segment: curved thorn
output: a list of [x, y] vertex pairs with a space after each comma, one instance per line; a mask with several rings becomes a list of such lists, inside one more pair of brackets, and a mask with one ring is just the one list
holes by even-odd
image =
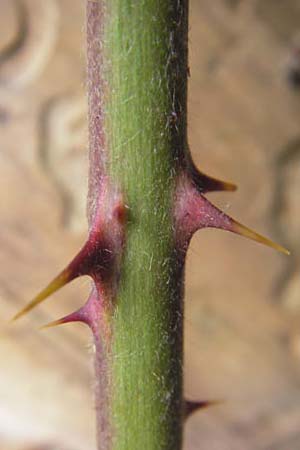
[[201, 172], [196, 166], [191, 157], [188, 157], [187, 164], [187, 169], [190, 176], [198, 191], [201, 193], [217, 191], [234, 191], [238, 188], [234, 183], [228, 182], [214, 178]]
[[66, 269], [47, 285], [45, 289], [44, 289], [29, 303], [14, 316], [11, 320], [14, 321], [18, 319], [26, 314], [42, 302], [51, 295], [67, 284], [70, 281], [74, 278], [70, 270]]
[[194, 175], [194, 179], [196, 176], [196, 184], [202, 191], [203, 192], [226, 191], [232, 191], [232, 192], [237, 190], [237, 185], [233, 183], [221, 180], [214, 178], [202, 173], [203, 172], [198, 172], [197, 176]]

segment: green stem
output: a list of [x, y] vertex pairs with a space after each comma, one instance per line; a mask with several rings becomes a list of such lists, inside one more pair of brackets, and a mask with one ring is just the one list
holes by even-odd
[[[94, 205], [103, 174], [109, 177], [114, 187], [123, 194], [125, 202], [129, 209], [125, 232], [126, 242], [119, 275], [120, 279], [110, 319], [111, 335], [109, 349], [107, 374], [109, 389], [108, 404], [97, 405], [97, 409], [108, 409], [110, 432], [98, 430], [99, 449], [130, 450], [175, 450], [181, 448], [183, 403], [182, 398], [182, 282], [183, 262], [176, 252], [174, 230], [174, 201], [176, 184], [186, 145], [187, 20], [187, 0], [105, 0], [97, 2], [88, 2], [88, 34], [91, 166], [90, 205]], [[112, 438], [108, 447], [108, 434]], [[99, 395], [97, 401], [104, 401]], [[97, 124], [98, 134], [94, 133]]]

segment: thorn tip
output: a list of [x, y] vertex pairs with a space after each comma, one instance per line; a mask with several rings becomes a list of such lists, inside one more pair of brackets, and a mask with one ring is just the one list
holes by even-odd
[[71, 281], [70, 272], [68, 271], [64, 271], [59, 275], [52, 281], [30, 302], [22, 309], [16, 314], [15, 314], [11, 320], [13, 322], [20, 318], [26, 314], [42, 302], [51, 295], [68, 283], [68, 281]]
[[43, 331], [49, 328], [51, 328], [57, 326], [58, 326], [65, 323], [62, 319], [58, 319], [58, 320], [53, 321], [39, 327], [38, 330]]
[[233, 219], [232, 220], [232, 231], [235, 233], [255, 241], [262, 244], [266, 245], [286, 255], [290, 254], [289, 250], [267, 238], [259, 234], [247, 227], [238, 222]]

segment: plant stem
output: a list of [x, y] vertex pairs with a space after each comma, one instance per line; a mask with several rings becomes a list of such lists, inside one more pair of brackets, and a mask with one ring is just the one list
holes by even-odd
[[96, 396], [98, 450], [181, 450], [183, 420], [196, 409], [211, 405], [211, 401], [183, 401], [182, 389], [183, 339], [183, 285], [185, 254], [192, 234], [203, 227], [214, 227], [242, 235], [286, 253], [286, 249], [244, 226], [215, 207], [202, 194], [214, 190], [235, 190], [235, 185], [208, 177], [197, 170], [188, 151], [186, 123], [188, 0], [88, 0], [87, 5], [88, 89], [89, 105], [90, 159], [89, 194], [88, 199], [89, 233], [86, 243], [72, 261], [34, 299], [15, 315], [14, 319], [21, 317], [67, 283], [82, 275], [89, 275], [93, 280], [93, 290], [86, 304], [77, 311], [48, 325], [53, 326], [75, 321], [82, 321], [91, 328], [95, 340]]
[[[97, 405], [97, 409], [108, 408], [111, 442], [107, 445], [107, 430], [98, 432], [99, 449], [130, 450], [180, 449], [182, 422], [182, 260], [177, 257], [174, 233], [174, 209], [175, 183], [180, 167], [180, 159], [186, 147], [187, 16], [187, 0], [104, 0], [97, 2], [88, 2], [88, 26], [89, 86], [91, 137], [90, 142], [91, 166], [90, 205], [96, 205], [102, 175], [108, 176], [114, 188], [123, 193], [128, 210], [125, 233], [126, 242], [119, 272], [120, 279], [110, 319], [111, 332], [108, 361], [109, 404]], [[96, 377], [103, 377], [103, 373], [98, 373]], [[103, 354], [96, 357], [103, 360]]]

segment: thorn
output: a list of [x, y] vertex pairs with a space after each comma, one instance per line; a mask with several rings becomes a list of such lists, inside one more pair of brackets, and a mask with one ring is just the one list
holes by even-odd
[[216, 191], [234, 191], [238, 188], [235, 184], [214, 178], [199, 171], [190, 157], [188, 157], [187, 165], [188, 165], [187, 169], [191, 178], [197, 189], [201, 193], [211, 192]]
[[87, 321], [84, 316], [82, 309], [79, 309], [79, 310], [64, 317], [60, 319], [56, 320], [44, 325], [38, 329], [43, 330], [65, 324], [73, 322], [81, 322], [88, 325]]
[[53, 321], [52, 321], [46, 324], [39, 327], [38, 330], [42, 331], [49, 328], [53, 328], [57, 326], [61, 325], [65, 323], [64, 318], [60, 319], [57, 320]]
[[248, 228], [240, 223], [217, 208], [202, 195], [197, 192], [195, 201], [193, 198], [189, 207], [196, 220], [198, 229], [209, 227], [221, 229], [235, 233], [252, 240], [270, 247], [284, 254], [289, 255], [289, 251], [282, 246]]
[[64, 286], [69, 282], [82, 275], [86, 275], [90, 274], [91, 264], [92, 264], [94, 255], [98, 249], [97, 244], [89, 238], [77, 255], [73, 259], [61, 273], [55, 278], [28, 304], [11, 319], [11, 321], [15, 321], [29, 312], [34, 308], [41, 303], [51, 295]]
[[10, 321], [15, 321], [26, 314], [39, 304], [44, 301], [44, 300], [64, 286], [70, 281], [74, 278], [72, 273], [68, 268], [62, 272], [47, 285], [45, 289], [44, 289], [29, 303], [14, 316]]
[[91, 292], [87, 301], [81, 308], [74, 312], [60, 319], [51, 322], [39, 328], [42, 330], [73, 322], [80, 322], [85, 324], [89, 326], [92, 331], [96, 334], [97, 330], [97, 325], [101, 316], [101, 303], [99, 300], [99, 294], [95, 288]]
[[267, 238], [259, 234], [247, 227], [238, 222], [231, 218], [232, 222], [232, 229], [231, 231], [244, 237], [248, 238], [257, 242], [268, 246], [286, 255], [290, 255], [290, 254], [289, 250]]
[[208, 408], [212, 406], [216, 406], [224, 403], [224, 401], [220, 400], [214, 400], [196, 401], [192, 401], [186, 400], [184, 403], [184, 412], [185, 418], [187, 418], [196, 411]]
[[103, 282], [103, 284], [109, 284], [119, 262], [123, 247], [124, 239], [124, 225], [127, 209], [123, 202], [119, 193], [115, 190], [111, 190], [107, 181], [102, 180], [102, 186], [100, 190], [99, 206], [94, 212], [92, 225], [87, 240], [81, 249], [73, 259], [61, 273], [44, 289], [26, 306], [13, 317], [12, 321], [16, 320], [30, 311], [59, 289], [71, 281], [80, 276], [89, 275], [95, 282]]
[[214, 178], [200, 172], [198, 172], [196, 176], [194, 175], [193, 177], [196, 182], [197, 187], [200, 188], [201, 192], [227, 191], [232, 191], [232, 192], [237, 190], [237, 185], [233, 184], [235, 183], [228, 182]]

